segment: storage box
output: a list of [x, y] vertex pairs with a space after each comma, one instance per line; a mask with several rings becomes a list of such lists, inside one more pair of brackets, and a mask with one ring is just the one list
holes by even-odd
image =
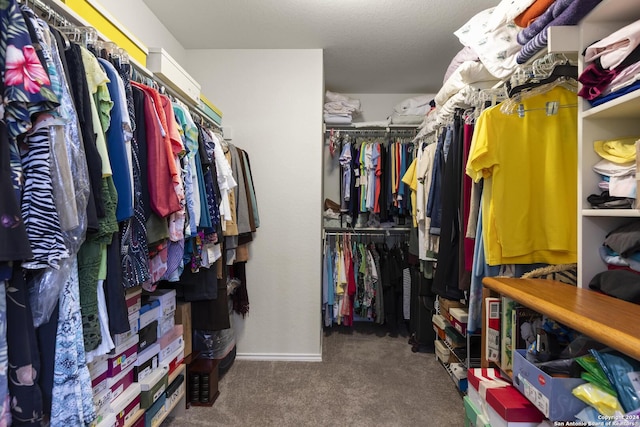
[[163, 366], [168, 366], [169, 371], [169, 375], [173, 374], [174, 371], [183, 363], [184, 359], [184, 345], [183, 345], [178, 349], [165, 360], [162, 363]]
[[166, 410], [165, 404], [166, 402], [166, 398], [165, 394], [162, 394], [151, 407], [148, 408], [146, 412], [144, 417], [145, 421], [145, 427], [156, 427], [160, 424], [160, 420], [165, 416]]
[[163, 317], [171, 315], [175, 312], [176, 308], [176, 293], [175, 289], [159, 289], [148, 295], [148, 300], [152, 301], [156, 300], [160, 302], [160, 316], [158, 317]]
[[465, 410], [466, 425], [470, 427], [491, 427], [485, 415], [476, 407], [468, 396], [464, 396], [463, 403]]
[[170, 363], [178, 358], [183, 357], [184, 351], [184, 342], [182, 338], [183, 337], [179, 337], [167, 347], [159, 352], [159, 364], [168, 366]]
[[102, 392], [107, 389], [108, 389], [108, 386], [107, 381], [109, 377], [109, 375], [108, 371], [105, 371], [100, 374], [94, 378], [92, 380], [92, 389], [94, 394], [97, 394]]
[[176, 351], [176, 349], [183, 345], [184, 340], [183, 337], [183, 329], [182, 325], [175, 325], [173, 329], [168, 333], [159, 338], [158, 342], [161, 348], [160, 353], [159, 360], [161, 361], [168, 357], [168, 356]]
[[134, 368], [133, 364], [126, 369], [121, 372], [115, 377], [108, 378], [107, 383], [108, 388], [111, 392], [111, 403], [122, 394], [134, 381], [133, 368]]
[[436, 340], [434, 343], [435, 347], [435, 353], [437, 358], [443, 363], [449, 363], [450, 351], [448, 347], [440, 340]]
[[131, 337], [131, 338], [121, 345], [115, 348], [113, 352], [114, 355], [108, 359], [108, 373], [110, 377], [116, 376], [128, 367], [134, 364], [137, 359], [138, 334]]
[[434, 330], [442, 341], [446, 339], [445, 330], [446, 326], [448, 326], [447, 322], [443, 316], [439, 314], [434, 314], [432, 317], [432, 322], [434, 326]]
[[138, 313], [141, 307], [141, 303], [142, 289], [140, 288], [133, 288], [125, 292], [125, 298], [129, 317], [133, 314]]
[[157, 333], [158, 329], [158, 321], [154, 320], [146, 326], [139, 331], [139, 335], [138, 350], [140, 352], [145, 350], [149, 346], [155, 343], [158, 337]]
[[111, 405], [113, 411], [116, 415], [116, 427], [122, 427], [126, 423], [133, 420], [133, 418], [140, 409], [140, 386], [138, 383], [134, 383], [124, 391]]
[[161, 317], [160, 314], [160, 300], [151, 300], [141, 306], [140, 311], [139, 325], [139, 329], [142, 329], [153, 321]]
[[502, 387], [510, 386], [510, 383], [502, 379], [499, 370], [492, 368], [469, 368], [467, 371], [467, 377], [469, 386], [467, 392], [470, 399], [476, 408], [480, 410], [484, 416], [488, 421], [488, 411], [486, 403], [486, 393], [488, 389]]
[[152, 406], [155, 401], [157, 401], [160, 396], [164, 394], [167, 388], [168, 376], [168, 369], [161, 366], [154, 371], [140, 382], [141, 390], [141, 408], [146, 409]]
[[538, 409], [513, 386], [488, 389], [486, 399], [489, 416], [489, 421], [492, 427], [536, 427], [545, 418]]
[[184, 351], [185, 356], [191, 355], [192, 351], [192, 337], [191, 306], [191, 302], [177, 302], [176, 306], [175, 317], [175, 324], [179, 324], [183, 325]]
[[451, 326], [447, 326], [445, 329], [446, 340], [449, 345], [453, 348], [461, 348], [466, 346], [466, 339], [455, 329]]
[[452, 322], [452, 317], [450, 314], [450, 308], [458, 308], [465, 307], [465, 305], [459, 301], [455, 300], [450, 300], [445, 298], [439, 297], [438, 299], [440, 310], [440, 314], [444, 316], [449, 322]]
[[158, 320], [157, 332], [157, 336], [160, 337], [172, 330], [175, 325], [175, 312], [171, 312], [170, 315], [163, 317]]
[[139, 310], [129, 316], [130, 331], [120, 334], [115, 334], [113, 339], [115, 346], [119, 346], [131, 337], [139, 332], [138, 323], [140, 315], [139, 316]]
[[468, 387], [467, 372], [466, 368], [463, 364], [459, 363], [451, 363], [449, 366], [450, 373], [454, 381], [457, 385], [459, 390], [462, 392], [466, 392]]
[[156, 343], [146, 348], [143, 352], [138, 354], [138, 357], [134, 365], [134, 380], [138, 382], [142, 381], [148, 375], [159, 366], [159, 362], [158, 357], [160, 351], [160, 347], [158, 343]]
[[464, 308], [452, 308], [448, 311], [452, 317], [452, 325], [461, 335], [465, 336], [466, 334], [468, 319], [468, 309]]
[[572, 394], [572, 389], [586, 382], [578, 378], [557, 378], [549, 376], [526, 359], [526, 350], [518, 350], [514, 352], [513, 367], [513, 384], [525, 396], [551, 421], [560, 421], [573, 420], [575, 415], [587, 405]]
[[171, 384], [169, 384], [165, 393], [166, 397], [166, 401], [165, 405], [167, 411], [171, 411], [172, 409], [177, 403], [186, 389], [186, 387], [184, 379], [184, 375], [178, 375]]
[[[101, 419], [104, 418], [104, 415], [110, 412], [110, 404], [112, 400], [111, 395], [111, 391], [109, 388], [105, 388], [102, 392], [93, 394], [93, 401], [96, 413], [100, 420], [95, 424], [99, 424]], [[115, 415], [112, 422], [115, 424]]]

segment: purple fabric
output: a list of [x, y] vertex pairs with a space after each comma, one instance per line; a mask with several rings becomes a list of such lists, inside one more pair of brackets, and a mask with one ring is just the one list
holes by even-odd
[[588, 100], [591, 100], [601, 95], [604, 89], [606, 89], [611, 82], [618, 74], [617, 70], [604, 70], [595, 62], [588, 65], [578, 78], [578, 81], [583, 84], [583, 85], [578, 95]]
[[[546, 28], [553, 26], [570, 26], [575, 25], [603, 0], [557, 0], [553, 6], [553, 10], [555, 18], [551, 21], [523, 46], [521, 52], [517, 55], [516, 60], [517, 64], [522, 64], [526, 62], [539, 51], [547, 45], [547, 33]], [[529, 27], [518, 34], [518, 40], [520, 43], [520, 35], [531, 28], [540, 21], [538, 19]], [[562, 7], [563, 1], [569, 3], [561, 12], [557, 13], [558, 8]]]
[[545, 29], [548, 25], [566, 9], [570, 4], [578, 2], [578, 0], [556, 0], [552, 5], [529, 26], [518, 33], [517, 40], [519, 44], [524, 45]]

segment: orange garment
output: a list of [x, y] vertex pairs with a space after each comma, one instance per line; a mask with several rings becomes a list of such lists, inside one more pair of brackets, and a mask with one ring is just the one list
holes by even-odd
[[514, 19], [515, 24], [520, 27], [525, 28], [530, 25], [553, 4], [555, 0], [535, 0], [527, 9]]

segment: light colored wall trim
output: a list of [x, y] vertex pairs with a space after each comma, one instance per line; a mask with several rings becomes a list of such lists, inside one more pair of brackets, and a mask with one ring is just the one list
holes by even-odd
[[322, 362], [322, 354], [295, 354], [259, 353], [237, 353], [235, 358], [239, 360], [260, 361], [284, 361], [288, 362], [292, 361], [299, 362]]

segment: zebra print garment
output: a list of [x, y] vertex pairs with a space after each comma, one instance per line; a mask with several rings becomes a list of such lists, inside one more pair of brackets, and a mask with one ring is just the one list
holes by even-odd
[[22, 196], [21, 209], [33, 255], [33, 259], [22, 263], [23, 268], [32, 269], [38, 269], [48, 267], [59, 268], [59, 261], [70, 256], [64, 242], [58, 214], [55, 208], [50, 170], [50, 149], [49, 130], [47, 126], [42, 125], [31, 133], [27, 134], [25, 141], [28, 146], [28, 150], [24, 151], [21, 156], [25, 182]]

